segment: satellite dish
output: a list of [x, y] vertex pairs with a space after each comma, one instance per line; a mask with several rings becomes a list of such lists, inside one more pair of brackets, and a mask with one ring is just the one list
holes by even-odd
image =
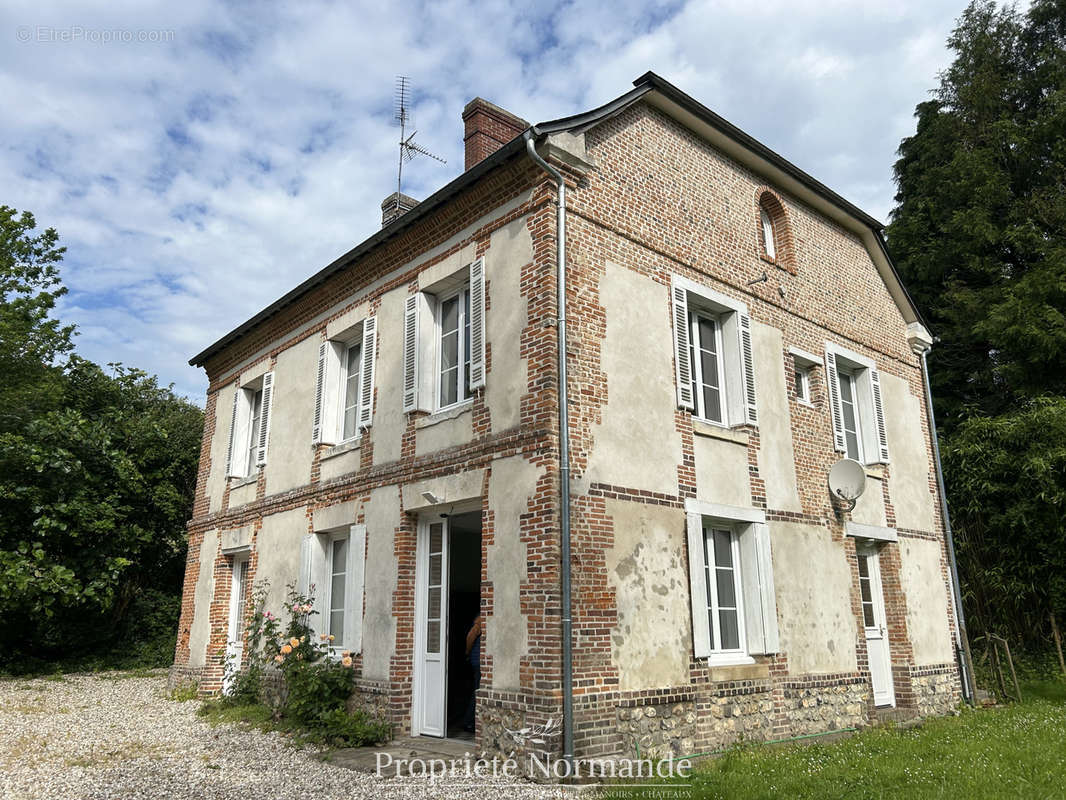
[[828, 486], [832, 497], [848, 504], [849, 510], [854, 507], [856, 501], [863, 493], [866, 487], [866, 475], [864, 467], [858, 462], [852, 459], [846, 458], [840, 460], [833, 465], [828, 474]]

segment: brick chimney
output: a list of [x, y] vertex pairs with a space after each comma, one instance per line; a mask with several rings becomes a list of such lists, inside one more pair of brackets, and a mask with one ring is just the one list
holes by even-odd
[[382, 217], [382, 227], [384, 228], [394, 220], [401, 216], [416, 206], [420, 201], [398, 192], [394, 192], [386, 197], [381, 203]]
[[464, 123], [465, 169], [468, 170], [519, 135], [530, 126], [528, 122], [477, 96], [465, 106], [462, 116]]

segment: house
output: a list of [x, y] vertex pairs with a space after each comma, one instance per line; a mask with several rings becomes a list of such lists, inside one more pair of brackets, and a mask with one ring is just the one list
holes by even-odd
[[[488, 752], [514, 750], [508, 730], [567, 722], [559, 747], [583, 757], [635, 752], [684, 754], [715, 749], [738, 739], [773, 739], [866, 725], [885, 715], [944, 714], [960, 700], [953, 585], [919, 355], [933, 342], [885, 252], [880, 223], [652, 72], [598, 110], [534, 126], [479, 98], [464, 109], [466, 172], [422, 202], [396, 195], [386, 198], [382, 229], [192, 359], [209, 375], [206, 418], [173, 680], [195, 680], [205, 694], [222, 689], [222, 654], [241, 655], [240, 628], [254, 585], [269, 580], [268, 607], [279, 611], [287, 582], [314, 588], [318, 627], [356, 654], [356, 703], [387, 718], [399, 733], [444, 737], [456, 733], [474, 685], [464, 641], [477, 613], [483, 618], [475, 744]], [[866, 488], [851, 509], [829, 496], [826, 472], [843, 457], [861, 463]], [[557, 318], [557, 255], [565, 255], [565, 326]], [[568, 416], [560, 418], [560, 365], [565, 368]]]

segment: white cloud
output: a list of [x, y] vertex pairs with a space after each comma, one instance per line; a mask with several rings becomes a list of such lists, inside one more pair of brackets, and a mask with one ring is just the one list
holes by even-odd
[[[120, 361], [155, 372], [200, 402], [204, 378], [186, 359], [378, 229], [380, 200], [394, 188], [396, 131], [390, 119], [394, 73], [411, 74], [416, 88], [414, 114], [420, 143], [448, 159], [447, 167], [422, 158], [406, 170], [405, 191], [422, 198], [462, 171], [461, 108], [479, 94], [534, 122], [564, 116], [602, 103], [628, 90], [632, 80], [651, 68], [882, 219], [892, 205], [891, 167], [900, 137], [913, 131], [912, 112], [949, 61], [944, 41], [962, 4], [908, 0], [894, 4], [815, 0], [649, 2], [640, 0], [537, 3], [459, 0], [392, 4], [309, 2], [286, 4], [186, 2], [7, 3], [0, 12], [0, 90], [7, 112], [0, 158], [0, 203], [34, 211], [40, 223], [57, 227], [68, 252], [62, 274], [71, 291], [59, 313], [80, 326], [79, 350], [98, 362]], [[71, 32], [75, 26], [100, 31], [173, 31], [172, 41], [155, 43], [38, 41], [40, 28]]]

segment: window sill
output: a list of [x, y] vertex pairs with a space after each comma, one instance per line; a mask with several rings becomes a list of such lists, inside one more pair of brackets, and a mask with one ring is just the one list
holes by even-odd
[[867, 476], [868, 477], [880, 480], [884, 480], [884, 465], [880, 464], [868, 464], [863, 467]]
[[796, 397], [795, 397], [794, 396], [794, 400], [799, 404], [806, 407], [811, 409], [815, 409], [816, 407], [812, 401]]
[[236, 478], [230, 478], [230, 488], [231, 490], [255, 483], [258, 481], [258, 469], [257, 472], [248, 476]]
[[693, 417], [692, 422], [694, 435], [728, 441], [746, 446], [749, 442], [749, 432], [729, 428]]
[[743, 664], [716, 666], [712, 665], [709, 671], [709, 681], [714, 682], [769, 679], [769, 665], [762, 663], [752, 663], [750, 664]]
[[435, 425], [448, 420], [455, 419], [466, 413], [471, 412], [473, 404], [473, 397], [458, 404], [417, 419], [415, 425], [416, 429], [421, 429]]
[[357, 437], [329, 447], [320, 455], [320, 461], [326, 460], [349, 452], [360, 450], [362, 440], [361, 437]]
[[739, 653], [726, 653], [724, 654], [713, 654], [706, 659], [708, 667], [714, 670], [729, 667], [742, 667], [756, 664], [755, 660], [750, 656]]

